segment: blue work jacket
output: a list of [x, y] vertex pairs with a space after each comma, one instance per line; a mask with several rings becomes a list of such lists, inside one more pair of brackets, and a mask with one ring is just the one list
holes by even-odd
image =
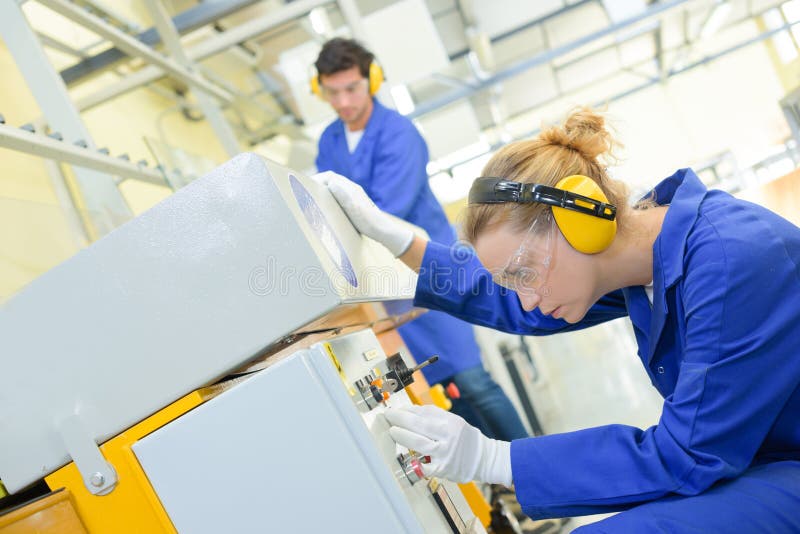
[[511, 460], [516, 493], [526, 513], [536, 517], [557, 517], [613, 512], [672, 494], [696, 496], [720, 480], [735, 478], [757, 463], [800, 458], [800, 281], [800, 229], [769, 210], [717, 190], [708, 191], [693, 171], [684, 168], [659, 184], [654, 191], [657, 203], [670, 206], [653, 247], [653, 306], [640, 286], [625, 288], [600, 298], [581, 322], [573, 325], [541, 314], [538, 310], [524, 312], [515, 294], [500, 289], [469, 249], [453, 254], [445, 246], [428, 245], [414, 301], [421, 306], [442, 310], [468, 321], [514, 333], [541, 335], [583, 328], [627, 315], [633, 324], [639, 356], [651, 381], [665, 399], [659, 423], [645, 430], [625, 425], [611, 425], [511, 442]]
[[[360, 185], [379, 208], [424, 229], [433, 241], [449, 245], [455, 241], [455, 233], [429, 186], [427, 168], [429, 157], [426, 143], [410, 120], [373, 99], [374, 107], [359, 143], [352, 155], [348, 149], [344, 122], [339, 118], [325, 129], [320, 139], [316, 165], [319, 172], [330, 170], [347, 177]], [[481, 365], [480, 354], [471, 325], [443, 313], [431, 312], [399, 328], [401, 336], [415, 358], [421, 360], [435, 354], [439, 354], [439, 362], [422, 370], [430, 383], [440, 382], [463, 370]]]

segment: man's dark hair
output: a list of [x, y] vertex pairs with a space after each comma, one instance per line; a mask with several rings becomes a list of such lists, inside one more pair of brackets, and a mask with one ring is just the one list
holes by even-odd
[[315, 63], [318, 75], [329, 75], [358, 66], [359, 70], [363, 77], [369, 78], [369, 71], [370, 65], [374, 58], [373, 54], [356, 41], [352, 39], [334, 38], [325, 43]]

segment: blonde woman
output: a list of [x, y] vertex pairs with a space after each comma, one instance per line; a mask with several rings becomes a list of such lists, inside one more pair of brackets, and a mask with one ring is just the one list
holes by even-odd
[[[476, 480], [513, 485], [524, 511], [535, 519], [624, 511], [581, 530], [591, 532], [800, 532], [800, 334], [800, 229], [766, 209], [706, 187], [690, 169], [682, 169], [655, 186], [645, 206], [627, 207], [625, 187], [608, 176], [602, 162], [615, 144], [600, 115], [585, 109], [573, 112], [563, 125], [544, 130], [536, 139], [510, 144], [495, 154], [472, 187], [463, 232], [474, 250], [449, 248], [416, 238], [400, 258], [420, 273], [415, 303], [478, 324], [518, 334], [543, 335], [580, 329], [625, 315], [631, 318], [643, 367], [665, 400], [659, 422], [647, 429], [613, 425], [506, 442], [489, 439], [453, 414], [428, 406], [386, 411], [394, 439], [402, 445], [432, 457], [425, 474], [460, 481]], [[339, 176], [328, 178], [328, 186], [359, 231], [383, 243], [406, 231], [386, 218], [354, 184]]]

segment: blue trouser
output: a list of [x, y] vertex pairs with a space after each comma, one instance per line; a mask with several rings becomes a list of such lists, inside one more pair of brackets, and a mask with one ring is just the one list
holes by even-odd
[[482, 366], [479, 365], [459, 372], [443, 382], [445, 386], [450, 382], [454, 382], [460, 391], [460, 398], [452, 400], [452, 412], [460, 416], [473, 426], [479, 429], [488, 437], [508, 441], [529, 437], [527, 432], [514, 406], [501, 388], [491, 377]]
[[718, 483], [703, 493], [695, 496], [671, 496], [641, 505], [601, 521], [573, 530], [582, 534], [595, 533], [621, 533], [636, 532], [681, 534], [688, 533], [706, 534], [745, 533], [760, 533], [779, 534], [800, 532], [800, 461], [781, 461], [751, 467], [739, 478]]

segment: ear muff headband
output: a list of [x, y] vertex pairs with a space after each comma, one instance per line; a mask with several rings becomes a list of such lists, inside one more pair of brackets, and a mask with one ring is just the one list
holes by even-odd
[[595, 181], [585, 176], [573, 175], [561, 180], [553, 187], [543, 185], [517, 182], [495, 177], [480, 177], [474, 181], [469, 194], [469, 204], [492, 204], [509, 202], [524, 203], [536, 202], [552, 206], [553, 216], [560, 230], [572, 247], [582, 253], [593, 254], [606, 249], [614, 239], [617, 227], [616, 218], [616, 207], [608, 202], [607, 198]]
[[[368, 79], [369, 95], [374, 96], [378, 92], [382, 84], [385, 80], [385, 76], [381, 66], [374, 60], [370, 63]], [[323, 98], [322, 92], [319, 79], [319, 74], [315, 72], [310, 81], [310, 86], [311, 92], [320, 98]]]

